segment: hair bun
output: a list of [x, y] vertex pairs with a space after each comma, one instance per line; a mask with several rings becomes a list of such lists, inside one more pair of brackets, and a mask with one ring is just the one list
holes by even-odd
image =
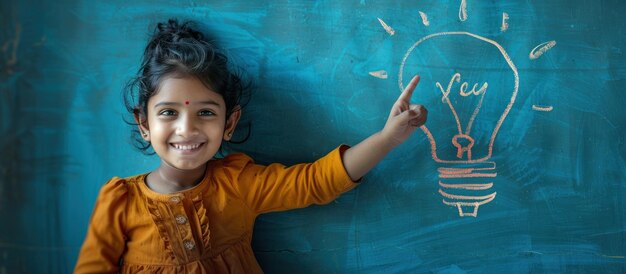
[[157, 24], [158, 36], [165, 39], [173, 42], [177, 42], [182, 39], [189, 38], [197, 39], [198, 40], [202, 40], [202, 34], [199, 32], [194, 30], [190, 27], [191, 22], [186, 22], [179, 24], [178, 20], [174, 19], [170, 19], [166, 22], [162, 22]]

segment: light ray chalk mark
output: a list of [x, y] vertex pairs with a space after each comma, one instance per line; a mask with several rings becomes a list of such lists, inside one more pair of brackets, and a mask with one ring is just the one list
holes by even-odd
[[380, 71], [375, 71], [369, 72], [370, 75], [377, 78], [382, 79], [386, 79], [388, 78], [388, 74], [387, 71], [383, 70], [378, 70]]
[[545, 42], [540, 44], [534, 48], [533, 49], [529, 54], [529, 59], [534, 60], [538, 58], [544, 54], [546, 52], [556, 45], [556, 41], [552, 39], [552, 41]]
[[546, 106], [532, 105], [532, 109], [536, 111], [538, 111], [549, 112], [553, 110], [553, 106]]
[[459, 19], [462, 21], [466, 21], [468, 17], [467, 14], [467, 4], [466, 0], [461, 0], [461, 3], [459, 9]]
[[378, 18], [377, 18], [382, 26], [389, 35], [392, 36], [395, 34], [395, 30], [390, 26], [383, 21], [382, 19]]
[[502, 15], [502, 19], [501, 32], [505, 32], [508, 29], [509, 25], [507, 21], [509, 18], [509, 17], [508, 13], [504, 12]]
[[422, 20], [422, 22], [425, 26], [429, 26], [430, 25], [430, 21], [429, 23], [428, 17], [424, 12], [420, 11], [419, 12], [420, 16]]

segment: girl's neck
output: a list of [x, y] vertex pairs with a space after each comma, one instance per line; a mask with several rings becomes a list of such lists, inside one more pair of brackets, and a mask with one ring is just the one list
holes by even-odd
[[178, 169], [163, 161], [159, 167], [147, 176], [146, 181], [147, 186], [152, 190], [159, 193], [167, 194], [185, 190], [193, 187], [200, 183], [204, 177], [206, 170], [207, 164], [202, 165], [195, 169], [191, 170], [184, 170]]

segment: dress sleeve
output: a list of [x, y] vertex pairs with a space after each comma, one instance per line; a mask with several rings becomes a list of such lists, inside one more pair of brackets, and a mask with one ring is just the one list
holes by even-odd
[[128, 191], [124, 180], [119, 178], [113, 178], [104, 185], [101, 189], [91, 218], [85, 240], [79, 254], [74, 273], [118, 273], [120, 258], [125, 248], [126, 239], [123, 228], [125, 219], [125, 212], [128, 196]]
[[251, 159], [245, 163], [236, 181], [237, 190], [250, 208], [258, 214], [262, 213], [306, 207], [312, 204], [327, 204], [343, 193], [353, 188], [358, 184], [352, 181], [345, 170], [341, 156], [348, 146], [342, 145], [325, 156], [312, 163], [299, 164], [289, 167], [279, 164], [273, 164], [266, 166], [256, 165]]

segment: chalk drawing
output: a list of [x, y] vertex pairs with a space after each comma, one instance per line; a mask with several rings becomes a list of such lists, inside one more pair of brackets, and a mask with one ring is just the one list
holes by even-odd
[[383, 79], [387, 79], [388, 77], [387, 71], [383, 70], [378, 70], [380, 71], [375, 71], [369, 72], [370, 75], [377, 78]]
[[[496, 166], [495, 162], [489, 160], [492, 155], [494, 142], [498, 132], [514, 103], [516, 98], [519, 86], [519, 75], [516, 67], [508, 54], [500, 44], [493, 40], [468, 32], [441, 32], [428, 35], [415, 42], [406, 52], [400, 66], [398, 78], [399, 88], [404, 89], [403, 81], [404, 67], [411, 53], [422, 43], [427, 40], [453, 36], [468, 37], [481, 41], [497, 49], [508, 66], [513, 77], [512, 89], [507, 92], [509, 100], [505, 101], [506, 105], [503, 112], [496, 123], [487, 145], [487, 155], [477, 158], [472, 155], [475, 140], [471, 135], [472, 126], [483, 104], [484, 99], [488, 92], [489, 84], [485, 81], [471, 84], [462, 80], [462, 73], [454, 73], [448, 81], [445, 87], [438, 80], [435, 85], [441, 94], [441, 101], [447, 104], [456, 124], [457, 133], [453, 135], [451, 142], [456, 149], [456, 160], [443, 160], [437, 153], [437, 142], [427, 126], [420, 127], [426, 135], [430, 144], [432, 159], [444, 167], [439, 168], [439, 192], [443, 197], [443, 204], [456, 207], [461, 217], [477, 217], [479, 207], [490, 202], [495, 199], [497, 193], [494, 191], [485, 195], [472, 195], [468, 194], [458, 195], [451, 192], [462, 190], [467, 192], [478, 191], [483, 192], [491, 189], [494, 183], [490, 182], [483, 184], [467, 184], [468, 177], [477, 180], [490, 180], [497, 177]], [[465, 126], [464, 130], [458, 115], [458, 111], [450, 99], [451, 92], [458, 93], [462, 98], [479, 96], [476, 106], [469, 110], [470, 117]]]
[[393, 36], [395, 34], [395, 30], [384, 22], [382, 19], [378, 18], [377, 18], [387, 33], [391, 36]]
[[[481, 95], [480, 101], [476, 106], [470, 119], [469, 119], [467, 127], [465, 131], [465, 135], [469, 135], [474, 120], [481, 108], [488, 85], [486, 81], [477, 92], [476, 90], [478, 83], [474, 84], [471, 90], [467, 91], [468, 83], [464, 81], [459, 88], [459, 94], [464, 97], [472, 95]], [[464, 133], [461, 131], [459, 119], [457, 113], [448, 96], [451, 91], [451, 88], [455, 81], [460, 82], [461, 77], [461, 73], [455, 73], [450, 80], [448, 85], [446, 89], [444, 90], [440, 83], [436, 81], [436, 86], [440, 89], [443, 95], [442, 98], [442, 102], [447, 102], [457, 122], [459, 133], [460, 134]], [[470, 137], [470, 141], [473, 145], [473, 139], [472, 141]]]
[[549, 50], [556, 45], [556, 41], [552, 40], [552, 41], [545, 42], [538, 45], [534, 48], [533, 48], [529, 54], [529, 59], [534, 60], [538, 58], [544, 54], [545, 52]]
[[459, 19], [462, 21], [466, 21], [468, 17], [467, 14], [467, 4], [466, 0], [461, 0], [461, 3], [459, 9]]
[[428, 17], [424, 12], [420, 11], [419, 12], [420, 16], [422, 20], [422, 22], [425, 26], [429, 26], [430, 25], [430, 21], [429, 23]]
[[508, 13], [504, 12], [502, 15], [502, 20], [501, 31], [504, 32], [508, 29], [508, 24], [507, 19], [508, 21], [509, 17]]
[[538, 111], [549, 112], [553, 110], [553, 106], [544, 106], [534, 105], [533, 104], [532, 109]]
[[[520, 77], [517, 68], [504, 48], [497, 41], [466, 31], [444, 31], [427, 35], [417, 40], [405, 53], [400, 63], [398, 75], [398, 85], [401, 91], [405, 88], [403, 82], [404, 71], [407, 60], [414, 51], [425, 56], [431, 53], [415, 49], [427, 40], [437, 43], [443, 37], [463, 37], [477, 40], [482, 45], [496, 49], [510, 70], [501, 70], [512, 82], [503, 89], [488, 92], [490, 84], [486, 81], [463, 81], [461, 73], [455, 68], [455, 64], [449, 64], [448, 68], [453, 72], [452, 76], [444, 81], [438, 81], [434, 80], [436, 89], [441, 93], [441, 102], [448, 105], [444, 113], [431, 113], [443, 117], [451, 114], [456, 127], [450, 127], [453, 132], [447, 132], [443, 135], [447, 140], [435, 140], [434, 135], [426, 124], [420, 127], [426, 136], [430, 145], [431, 157], [438, 165], [438, 182], [439, 192], [443, 198], [443, 203], [457, 208], [459, 216], [463, 217], [467, 216], [478, 217], [478, 208], [494, 200], [497, 194], [493, 189], [494, 184], [492, 179], [497, 177], [496, 163], [490, 160], [492, 156], [495, 139], [504, 121], [509, 114], [518, 94]], [[471, 136], [481, 134], [472, 132], [472, 127], [487, 97], [499, 99], [488, 103], [497, 103], [504, 110], [495, 117], [486, 117], [492, 124], [493, 130], [486, 134], [490, 139], [481, 138], [482, 148], [486, 148], [486, 155], [473, 155], [476, 140]], [[529, 56], [534, 60], [556, 45], [556, 41], [550, 41], [539, 45], [532, 50]], [[466, 0], [461, 0], [459, 8], [459, 18], [462, 23], [468, 19]], [[503, 11], [500, 31], [505, 32], [509, 27], [509, 14]], [[442, 146], [453, 150], [439, 156], [437, 148], [437, 144], [452, 144], [454, 147]], [[371, 76], [387, 79], [387, 70], [369, 72]], [[533, 110], [540, 111], [551, 111], [553, 106], [543, 106], [533, 105]], [[393, 35], [395, 31], [378, 17], [379, 22], [389, 34]], [[419, 11], [422, 22], [425, 26], [429, 26], [428, 16], [424, 12]], [[462, 110], [454, 106], [461, 100], [470, 100], [462, 104]], [[464, 126], [458, 114], [469, 118]], [[449, 96], [453, 94], [459, 94], [460, 98], [455, 97], [454, 104]], [[467, 43], [460, 43], [458, 48], [463, 50]], [[447, 126], [437, 125], [439, 131]], [[445, 55], [445, 51], [435, 53]], [[414, 71], [407, 74], [413, 75]]]
[[[506, 62], [509, 66], [513, 74], [514, 79], [513, 88], [509, 102], [508, 102], [504, 111], [498, 121], [491, 136], [488, 148], [488, 153], [485, 157], [478, 159], [472, 159], [467, 161], [472, 162], [485, 161], [491, 157], [493, 147], [493, 143], [502, 124], [508, 114], [514, 103], [517, 95], [519, 84], [519, 75], [516, 67], [509, 56], [501, 45], [490, 39], [468, 32], [439, 32], [441, 33], [430, 34], [420, 39], [410, 47], [408, 51], [406, 52], [400, 65], [398, 80], [399, 87], [403, 90], [404, 88], [403, 81], [403, 74], [405, 63], [415, 48], [423, 42], [427, 40], [441, 36], [453, 36], [457, 35], [462, 36], [468, 36], [490, 44], [497, 48]], [[436, 154], [436, 150], [433, 150], [432, 156], [435, 161], [444, 163], [448, 161], [439, 159]], [[431, 148], [436, 148], [434, 138], [431, 142]], [[422, 126], [423, 131], [428, 135], [428, 130], [426, 126]], [[460, 122], [457, 118], [457, 128], [461, 128]], [[451, 111], [455, 112], [452, 108]]]
[[[458, 210], [459, 215], [463, 217], [465, 216], [478, 217], [478, 208], [482, 205], [486, 204], [492, 201], [496, 196], [495, 192], [491, 194], [483, 196], [475, 196], [455, 195], [447, 193], [440, 189], [439, 192], [441, 195], [448, 199], [448, 200], [444, 199], [443, 203], [450, 206], [456, 206]], [[464, 210], [468, 206], [472, 210], [470, 211]], [[464, 202], [458, 202], [462, 200]], [[474, 200], [476, 202], [470, 202]], [[453, 202], [448, 201], [453, 200]]]
[[[476, 89], [478, 83], [474, 84], [472, 90], [468, 91], [467, 92], [468, 82], [463, 82], [459, 89], [459, 95], [466, 97], [472, 95], [479, 95], [485, 93], [488, 86], [487, 82], [484, 83], [481, 88], [477, 92]], [[461, 75], [460, 73], [455, 73], [450, 80], [448, 85], [446, 89], [444, 90], [440, 83], [441, 82], [436, 82], [436, 86], [439, 87], [443, 95], [442, 102], [446, 99], [451, 91], [451, 88], [455, 81], [460, 83]]]
[[478, 190], [484, 190], [489, 189], [493, 187], [493, 183], [479, 184], [446, 184], [440, 181], [439, 184], [441, 187], [455, 189]]

